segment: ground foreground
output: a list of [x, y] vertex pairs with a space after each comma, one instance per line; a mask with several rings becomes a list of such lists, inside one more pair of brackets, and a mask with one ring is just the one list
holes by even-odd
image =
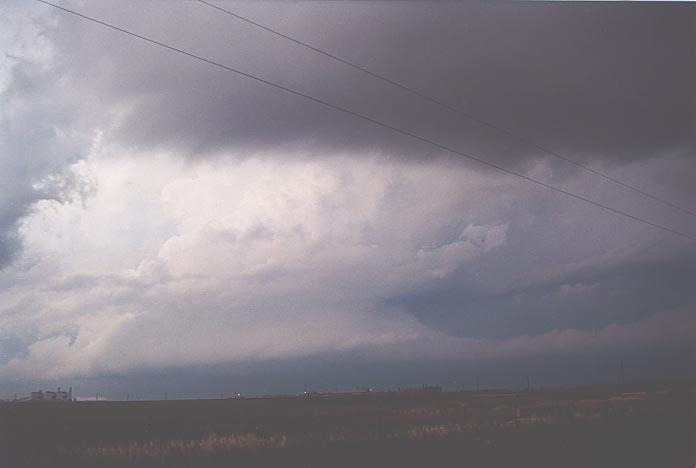
[[633, 388], [596, 388], [519, 392], [499, 392], [423, 394], [375, 394], [293, 398], [140, 402], [22, 403], [0, 404], [0, 467], [197, 467], [201, 466], [374, 467], [686, 467], [696, 467], [695, 386], [676, 385]]

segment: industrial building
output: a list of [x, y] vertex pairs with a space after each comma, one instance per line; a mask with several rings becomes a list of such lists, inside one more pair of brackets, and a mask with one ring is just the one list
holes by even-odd
[[63, 391], [59, 386], [56, 391], [45, 391], [40, 390], [35, 392], [31, 392], [30, 397], [30, 401], [38, 401], [61, 402], [68, 402], [73, 400], [72, 393], [72, 387], [70, 387], [68, 391]]

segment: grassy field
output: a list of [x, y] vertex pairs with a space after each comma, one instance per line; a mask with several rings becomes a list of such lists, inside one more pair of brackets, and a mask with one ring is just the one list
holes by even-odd
[[420, 394], [401, 395], [377, 394], [320, 398], [163, 401], [137, 402], [88, 402], [57, 404], [7, 403], [0, 405], [0, 467], [143, 467], [256, 466], [309, 467], [411, 466], [532, 467], [693, 467], [696, 462], [695, 399], [692, 385], [636, 388], [592, 388], [545, 391]]

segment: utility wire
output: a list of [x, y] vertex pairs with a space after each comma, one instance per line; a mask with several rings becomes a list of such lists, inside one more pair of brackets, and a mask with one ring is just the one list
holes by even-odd
[[197, 1], [247, 23], [290, 41], [305, 48], [325, 56], [359, 71], [403, 90], [424, 100], [448, 110], [453, 113], [486, 127], [493, 129], [542, 152], [555, 157], [588, 172], [633, 191], [662, 204], [689, 215], [696, 217], [696, 212], [686, 209], [637, 187], [624, 182], [603, 172], [599, 171], [541, 145], [526, 137], [521, 136], [506, 128], [459, 109], [415, 89], [374, 72], [364, 67], [354, 63], [269, 27], [229, 10], [204, 0]]
[[81, 18], [101, 25], [172, 51], [206, 63], [281, 90], [309, 100], [321, 105], [358, 118], [371, 123], [428, 144], [445, 151], [462, 156], [498, 170], [505, 173], [536, 184], [546, 188], [598, 207], [610, 212], [691, 240], [696, 242], [696, 237], [611, 207], [531, 177], [492, 163], [472, 154], [453, 149], [429, 139], [382, 122], [365, 115], [333, 104], [273, 82], [187, 51], [164, 43], [151, 38], [114, 25], [45, 0], [36, 0], [36, 1]]

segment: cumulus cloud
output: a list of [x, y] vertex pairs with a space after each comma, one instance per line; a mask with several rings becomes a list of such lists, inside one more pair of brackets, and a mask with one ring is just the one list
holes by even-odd
[[[135, 367], [152, 367], [312, 354], [319, 351], [388, 344], [414, 338], [425, 332], [426, 327], [396, 308], [385, 305], [382, 299], [437, 283], [474, 258], [505, 246], [506, 224], [476, 224], [478, 206], [467, 209], [464, 197], [481, 183], [461, 169], [455, 176], [448, 167], [401, 166], [379, 155], [372, 159], [335, 158], [326, 163], [312, 158], [289, 163], [276, 158], [245, 158], [235, 162], [200, 163], [159, 182], [161, 211], [154, 215], [172, 221], [172, 231], [157, 249], [126, 268], [115, 258], [111, 273], [84, 258], [110, 259], [99, 239], [110, 238], [119, 231], [118, 223], [112, 224], [110, 233], [100, 234], [101, 227], [90, 221], [118, 196], [108, 199], [108, 184], [85, 209], [67, 205], [53, 205], [37, 211], [24, 225], [28, 254], [44, 258], [57, 248], [63, 255], [56, 279], [38, 293], [31, 284], [32, 297], [24, 307], [24, 316], [4, 321], [5, 333], [30, 328], [36, 340], [6, 364], [6, 372], [27, 371], [55, 375], [126, 370]], [[73, 262], [68, 247], [53, 242], [49, 234], [56, 231], [72, 245], [77, 235], [80, 262]], [[115, 184], [114, 167], [124, 163], [111, 161], [110, 168], [93, 171]], [[138, 179], [139, 165], [121, 183], [125, 186]], [[438, 232], [444, 225], [462, 226], [450, 236]], [[451, 218], [449, 210], [453, 204], [464, 208], [458, 219]], [[427, 225], [421, 222], [420, 213], [426, 210], [432, 214]], [[76, 217], [69, 226], [61, 221], [70, 213]], [[150, 194], [148, 187], [134, 193], [135, 198]], [[130, 202], [123, 200], [121, 210], [127, 211]], [[437, 191], [431, 188], [435, 179], [440, 182]], [[162, 165], [170, 168], [171, 162], [163, 159]], [[470, 178], [467, 188], [460, 184]]]
[[84, 196], [89, 189], [74, 166], [88, 151], [90, 130], [80, 125], [89, 119], [88, 108], [79, 101], [76, 91], [69, 82], [55, 79], [63, 69], [58, 61], [55, 44], [44, 34], [56, 26], [56, 21], [43, 14], [35, 6], [19, 7], [11, 3], [2, 5], [0, 42], [5, 55], [0, 68], [0, 186], [3, 190], [0, 205], [0, 268], [7, 266], [21, 247], [21, 239], [17, 232], [18, 225], [35, 203], [41, 200], [64, 200]]
[[[624, 349], [669, 346], [664, 337], [678, 331], [682, 347], [692, 326], [694, 255], [689, 245], [652, 229], [479, 167], [341, 114], [39, 6], [6, 3], [0, 16], [0, 40], [7, 57], [0, 67], [0, 376], [37, 379], [132, 372], [136, 370], [307, 357], [323, 353], [365, 353], [386, 359], [421, 357], [440, 359], [528, 356], [541, 359], [545, 352], [581, 353], [589, 347], [608, 350], [615, 341]], [[340, 4], [231, 3], [226, 6], [428, 92], [464, 110], [499, 123], [687, 207], [694, 203], [693, 171], [694, 69], [686, 44], [693, 43], [692, 10], [679, 5], [425, 4], [412, 3]], [[267, 78], [526, 173], [635, 214], [689, 232], [696, 227], [692, 220], [550, 159], [520, 143], [437, 108], [197, 4], [66, 2], [68, 6]]]

